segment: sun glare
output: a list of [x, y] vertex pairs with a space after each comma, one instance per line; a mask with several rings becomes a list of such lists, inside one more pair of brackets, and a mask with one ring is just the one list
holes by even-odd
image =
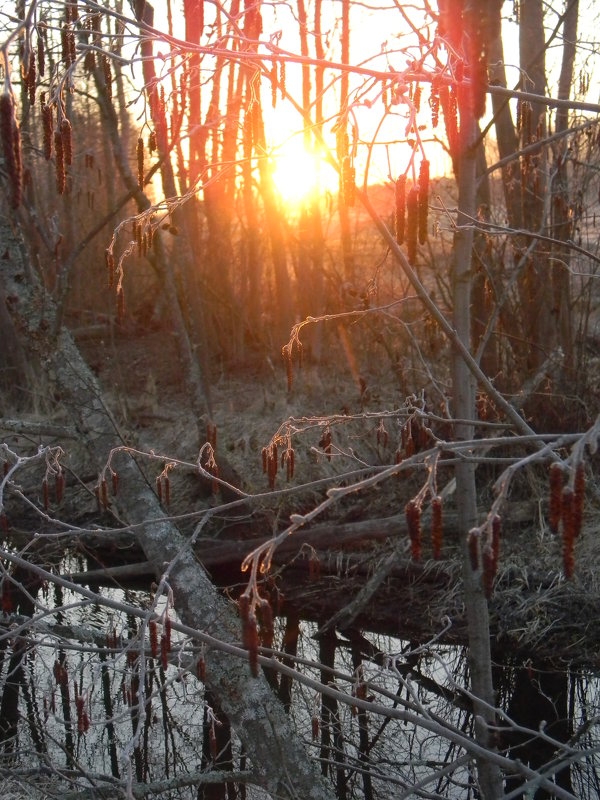
[[337, 176], [331, 167], [315, 154], [307, 151], [301, 142], [292, 140], [276, 150], [272, 157], [273, 165], [273, 179], [283, 201], [288, 206], [298, 206], [317, 192], [327, 190], [337, 190]]

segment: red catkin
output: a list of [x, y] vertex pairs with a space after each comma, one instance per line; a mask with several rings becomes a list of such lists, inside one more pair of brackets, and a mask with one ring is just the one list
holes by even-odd
[[419, 220], [419, 196], [418, 189], [413, 186], [408, 193], [407, 202], [407, 213], [406, 236], [407, 256], [410, 263], [415, 264], [417, 253], [417, 247]]
[[169, 652], [166, 635], [163, 633], [160, 640], [160, 651], [161, 665], [164, 671], [168, 666], [168, 654]]
[[45, 75], [45, 47], [43, 38], [38, 31], [37, 40], [37, 70], [40, 78], [43, 78]]
[[62, 195], [65, 193], [66, 183], [66, 177], [64, 160], [63, 141], [60, 131], [55, 131], [54, 136], [56, 185], [58, 194]]
[[405, 236], [406, 197], [406, 175], [400, 175], [395, 184], [395, 232], [396, 240], [399, 245], [403, 244]]
[[109, 99], [112, 99], [112, 74], [111, 69], [110, 62], [107, 56], [103, 54], [102, 59], [102, 67], [106, 92]]
[[411, 546], [411, 556], [415, 561], [419, 561], [421, 556], [421, 508], [416, 501], [412, 500], [407, 503], [405, 510], [405, 514], [408, 530]]
[[149, 634], [151, 650], [152, 655], [155, 659], [158, 655], [159, 648], [158, 637], [157, 622], [151, 619], [148, 625], [149, 629]]
[[270, 648], [273, 646], [274, 636], [274, 629], [273, 610], [267, 598], [262, 598], [259, 605], [260, 617], [260, 642], [263, 647]]
[[566, 578], [571, 579], [574, 572], [574, 561], [575, 521], [573, 493], [569, 487], [565, 487], [562, 493], [561, 502], [561, 512], [563, 531], [563, 565]]
[[441, 497], [437, 496], [433, 498], [431, 506], [432, 510], [431, 537], [432, 542], [433, 558], [437, 560], [441, 558], [441, 552], [443, 537], [442, 501]]
[[144, 143], [142, 137], [139, 137], [137, 141], [136, 151], [137, 163], [137, 173], [138, 187], [143, 191], [144, 185]]
[[50, 160], [52, 153], [53, 123], [52, 108], [44, 102], [41, 107], [42, 111], [43, 141], [43, 152], [46, 160]]
[[65, 165], [72, 165], [72, 129], [70, 121], [64, 116], [60, 125], [60, 130], [62, 142], [63, 156]]
[[319, 718], [317, 715], [313, 715], [311, 719], [312, 740], [315, 741], [319, 738], [319, 730], [320, 726], [319, 722]]
[[425, 244], [428, 236], [428, 209], [429, 181], [430, 165], [428, 160], [423, 159], [420, 166], [419, 176], [418, 199], [418, 239], [420, 244]]
[[585, 468], [583, 463], [579, 463], [575, 470], [573, 500], [573, 527], [574, 537], [577, 538], [581, 531], [583, 519], [583, 512], [585, 497]]

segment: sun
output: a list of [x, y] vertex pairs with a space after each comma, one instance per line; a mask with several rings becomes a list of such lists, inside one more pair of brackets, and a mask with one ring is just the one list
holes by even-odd
[[319, 155], [306, 149], [301, 141], [292, 139], [276, 149], [271, 156], [273, 167], [273, 179], [282, 200], [286, 205], [292, 207], [299, 206], [316, 194], [325, 191], [337, 191], [338, 178], [335, 172], [331, 166]]

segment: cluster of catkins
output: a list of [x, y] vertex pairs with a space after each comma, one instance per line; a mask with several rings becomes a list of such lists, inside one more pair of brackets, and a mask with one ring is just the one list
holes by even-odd
[[407, 194], [407, 180], [406, 175], [400, 175], [395, 184], [395, 230], [397, 243], [401, 245], [406, 242], [408, 260], [412, 264], [416, 262], [417, 248], [417, 242], [423, 244], [427, 241], [428, 229], [429, 160], [423, 159], [420, 165], [418, 185], [412, 185]]
[[[64, 494], [65, 484], [65, 474], [63, 469], [59, 468], [54, 474], [55, 501], [58, 505], [62, 500]], [[49, 493], [49, 487], [48, 478], [45, 476], [42, 481], [42, 490], [43, 506], [45, 511], [48, 511], [50, 502]]]
[[257, 604], [251, 604], [250, 596], [245, 593], [239, 597], [238, 604], [239, 612], [242, 624], [242, 645], [247, 650], [251, 672], [254, 677], [258, 677], [258, 650], [259, 644], [266, 648], [272, 648], [274, 637], [273, 611], [268, 598], [258, 598]]
[[482, 584], [486, 598], [490, 598], [493, 590], [493, 586], [498, 567], [501, 530], [501, 518], [498, 514], [494, 514], [490, 522], [488, 534], [486, 540], [480, 549], [481, 536], [479, 531], [475, 529], [469, 532], [467, 543], [472, 571], [477, 571], [480, 566], [480, 554], [481, 556]]
[[299, 368], [302, 368], [303, 346], [299, 339], [294, 339], [282, 348], [282, 356], [286, 367], [287, 383], [287, 388], [288, 392], [291, 392], [293, 385], [293, 363], [294, 349], [297, 354]]
[[[405, 514], [411, 547], [411, 555], [414, 561], [420, 561], [422, 553], [422, 531], [421, 526], [422, 506], [420, 500], [412, 499], [405, 505]], [[443, 521], [442, 498], [437, 495], [432, 498], [431, 505], [431, 541], [433, 558], [437, 560], [441, 559], [441, 552], [443, 541]]]
[[40, 94], [43, 132], [43, 151], [45, 159], [50, 161], [54, 148], [57, 192], [62, 195], [66, 189], [66, 167], [71, 165], [73, 159], [72, 136], [72, 129], [71, 124], [60, 108], [58, 112], [59, 122], [55, 131], [52, 106], [46, 103], [45, 93]]
[[150, 646], [152, 657], [156, 659], [160, 658], [160, 662], [163, 669], [166, 670], [168, 666], [168, 657], [171, 651], [171, 645], [172, 625], [168, 610], [163, 619], [160, 639], [158, 633], [158, 622], [155, 620], [150, 620], [148, 624]]
[[563, 559], [563, 565], [565, 576], [569, 579], [573, 576], [575, 563], [574, 556], [574, 545], [581, 532], [585, 494], [585, 467], [582, 461], [575, 468], [572, 487], [564, 484], [564, 473], [561, 465], [555, 462], [550, 466], [550, 477], [549, 524], [552, 531], [557, 534], [562, 523]]
[[286, 478], [288, 481], [293, 478], [295, 466], [295, 452], [289, 443], [285, 450], [283, 450], [279, 459], [277, 442], [273, 441], [269, 446], [262, 448], [262, 459], [263, 473], [268, 475], [269, 488], [273, 489], [279, 467], [286, 469]]
[[285, 62], [274, 58], [272, 62], [272, 66], [270, 71], [272, 107], [276, 109], [277, 101], [277, 90], [280, 89], [282, 99], [285, 99], [286, 87], [286, 67]]

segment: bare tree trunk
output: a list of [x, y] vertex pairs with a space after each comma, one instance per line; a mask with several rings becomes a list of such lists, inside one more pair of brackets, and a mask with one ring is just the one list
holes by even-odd
[[[508, 101], [496, 94], [492, 93], [491, 97], [494, 116], [494, 121], [499, 157], [503, 159], [516, 153], [519, 146], [519, 142]], [[522, 226], [520, 175], [517, 161], [502, 168], [502, 182], [508, 218], [510, 226], [518, 229]], [[489, 83], [507, 88], [502, 38], [500, 30], [490, 43], [489, 70]]]
[[[495, 722], [493, 713], [494, 697], [492, 678], [488, 605], [483, 592], [480, 573], [472, 570], [468, 549], [468, 533], [477, 523], [477, 501], [474, 464], [459, 460], [455, 468], [457, 509], [463, 557], [463, 582], [469, 641], [469, 657], [471, 688], [476, 698], [474, 705], [476, 741], [487, 748], [493, 747], [488, 727]], [[480, 132], [472, 114], [470, 99], [462, 94], [460, 112], [460, 150], [457, 154], [458, 162], [458, 212], [453, 254], [453, 318], [455, 330], [463, 343], [470, 348], [471, 324], [471, 302], [473, 230], [468, 221], [476, 216], [476, 168], [477, 152], [474, 146]], [[475, 386], [473, 378], [460, 353], [453, 347], [452, 358], [452, 379], [453, 415], [460, 420], [475, 419]], [[502, 795], [502, 782], [500, 770], [483, 758], [477, 758], [477, 765], [481, 796], [486, 800], [495, 800]], [[460, 441], [473, 438], [474, 432], [472, 423], [455, 424], [455, 438]]]
[[[559, 341], [564, 355], [565, 377], [570, 383], [573, 374], [572, 369], [576, 367], [573, 355], [573, 327], [571, 307], [570, 266], [570, 248], [562, 245], [557, 245], [553, 248], [555, 256], [551, 261], [553, 298], [552, 311], [556, 318], [559, 332]], [[572, 236], [572, 226], [569, 217], [569, 203], [568, 166], [565, 160], [566, 141], [562, 140], [557, 149], [557, 165], [555, 182], [552, 188], [553, 193], [552, 204], [553, 221], [552, 234], [553, 238], [565, 241]], [[558, 87], [558, 99], [569, 100], [573, 81], [573, 71], [576, 52], [579, 0], [569, 0], [565, 14], [563, 29], [563, 52]], [[558, 108], [556, 115], [556, 132], [566, 131], [568, 127], [568, 108]]]
[[[345, 280], [351, 284], [354, 283], [355, 273], [354, 255], [353, 254], [348, 207], [342, 199], [342, 180], [340, 172], [340, 191], [338, 195], [338, 201]], [[350, 0], [342, 0], [342, 10], [341, 63], [349, 64], [350, 42]], [[340, 112], [342, 124], [341, 135], [345, 136], [347, 120], [346, 116], [349, 86], [349, 77], [347, 71], [343, 71], [340, 78], [341, 86]], [[343, 165], [340, 163], [340, 170]]]
[[[534, 253], [528, 256], [519, 280], [524, 345], [523, 362], [528, 372], [538, 369], [553, 348], [556, 341], [556, 327], [552, 312], [552, 298], [551, 283], [548, 279], [548, 253], [540, 243]], [[520, 7], [520, 25], [519, 30], [520, 62], [523, 69], [522, 88], [541, 95], [545, 94], [546, 84], [545, 61], [545, 41], [542, 0], [522, 0]], [[544, 165], [546, 158], [544, 148], [539, 153], [522, 157], [521, 168], [522, 225], [526, 228], [536, 232], [541, 230], [544, 223], [544, 200], [546, 185]], [[545, 106], [534, 102], [530, 107], [530, 122], [521, 128], [521, 144], [525, 146], [536, 140], [542, 140], [546, 134]], [[517, 253], [521, 255], [530, 242], [525, 239]], [[537, 55], [530, 61], [532, 51]]]

